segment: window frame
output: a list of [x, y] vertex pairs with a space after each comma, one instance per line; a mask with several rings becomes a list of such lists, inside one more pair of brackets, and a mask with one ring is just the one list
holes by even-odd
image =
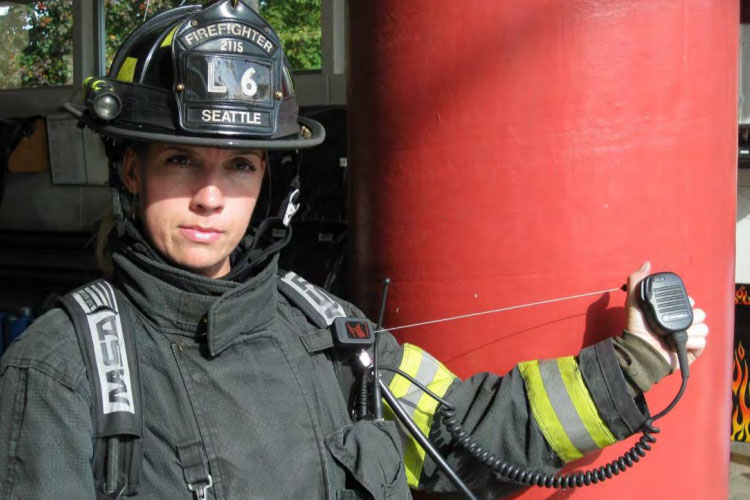
[[[96, 36], [103, 19], [96, 14], [103, 4], [102, 0], [95, 2], [83, 0], [72, 0], [73, 8], [73, 85], [11, 89], [0, 90], [0, 109], [4, 118], [24, 117], [50, 114], [62, 111], [62, 105], [69, 100], [73, 92], [80, 87], [86, 76], [96, 74], [101, 70], [100, 58], [97, 54], [99, 47]], [[37, 0], [15, 0], [18, 4], [31, 3]], [[92, 20], [95, 22], [84, 22], [84, 20]]]
[[294, 71], [295, 87], [298, 101], [301, 106], [334, 105], [346, 105], [346, 23], [348, 7], [348, 0], [321, 0], [321, 35], [322, 67], [320, 71]]

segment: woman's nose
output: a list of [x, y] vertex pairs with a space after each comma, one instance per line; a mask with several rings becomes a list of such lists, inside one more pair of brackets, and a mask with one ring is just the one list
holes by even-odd
[[196, 211], [203, 212], [211, 212], [219, 210], [224, 207], [224, 195], [220, 186], [215, 182], [207, 182], [196, 189], [191, 200], [191, 208]]

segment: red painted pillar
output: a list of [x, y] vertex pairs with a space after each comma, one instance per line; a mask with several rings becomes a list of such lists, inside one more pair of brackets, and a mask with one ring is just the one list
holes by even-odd
[[[671, 270], [682, 275], [691, 294], [707, 312], [711, 331], [709, 348], [693, 369], [686, 395], [673, 413], [659, 422], [662, 432], [655, 448], [636, 468], [605, 484], [563, 493], [532, 489], [522, 498], [665, 498], [718, 499], [727, 497], [736, 174], [738, 4], [723, 0], [589, 0], [561, 1], [349, 0], [350, 61], [349, 101], [353, 236], [352, 253], [355, 299], [374, 315], [382, 277], [394, 280], [385, 325], [392, 326], [617, 287], [647, 258], [657, 270]], [[604, 337], [618, 334], [624, 324], [621, 291], [492, 315], [398, 331], [399, 339], [424, 346], [461, 376], [487, 370], [503, 373], [523, 359], [564, 356]], [[647, 397], [653, 413], [662, 410], [677, 391], [679, 376], [662, 381]], [[599, 465], [619, 455], [636, 440], [632, 438], [576, 465]]]

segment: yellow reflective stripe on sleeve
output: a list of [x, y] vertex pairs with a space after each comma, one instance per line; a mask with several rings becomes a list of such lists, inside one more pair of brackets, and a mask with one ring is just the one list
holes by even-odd
[[126, 82], [133, 82], [134, 74], [135, 70], [138, 60], [135, 58], [127, 57], [121, 66], [116, 77], [116, 80]]
[[[453, 381], [455, 377], [443, 364], [439, 362], [438, 371], [434, 378], [426, 387], [440, 397], [444, 396]], [[417, 408], [417, 415], [423, 414], [429, 416], [429, 420], [425, 423], [424, 427], [420, 427], [424, 432], [427, 435], [431, 426], [432, 420], [438, 405], [437, 401], [425, 392], [420, 399]]]
[[173, 38], [178, 26], [175, 26], [168, 34], [165, 38], [160, 45], [160, 48], [166, 47], [171, 45]]
[[[400, 369], [428, 387], [432, 391], [440, 397], [444, 396], [455, 377], [444, 365], [418, 347], [410, 344], [404, 344]], [[389, 387], [424, 435], [428, 436], [433, 421], [437, 403], [433, 398], [423, 392], [415, 385], [397, 373], [392, 380]], [[418, 487], [426, 453], [413, 437], [409, 435], [405, 443], [404, 460], [408, 484], [413, 487]]]
[[572, 357], [564, 357], [557, 360], [559, 370], [564, 384], [567, 389], [568, 394], [589, 435], [599, 449], [617, 442], [616, 439], [599, 415], [594, 402], [582, 378], [580, 370], [575, 359]]
[[[399, 369], [409, 375], [416, 378], [417, 373], [421, 364], [422, 360], [421, 350], [409, 344], [404, 344], [402, 358]], [[404, 397], [411, 386], [411, 382], [407, 379], [398, 374], [395, 374], [389, 386], [395, 397], [400, 398]]]
[[419, 479], [424, 459], [425, 452], [402, 426], [391, 407], [384, 401], [384, 418], [391, 421], [395, 422], [402, 439], [404, 464], [408, 485], [413, 488], [417, 488], [419, 484]]
[[[411, 436], [408, 436], [404, 449], [404, 463], [409, 486], [413, 487], [417, 487], [419, 483], [419, 478], [424, 458], [424, 451]], [[421, 364], [422, 360], [421, 350], [409, 344], [404, 344], [402, 358], [399, 369], [411, 376], [416, 378], [417, 373]], [[407, 395], [409, 390], [413, 385], [409, 380], [396, 373], [389, 386], [395, 397], [399, 399]], [[415, 476], [415, 471], [419, 471]]]
[[573, 444], [566, 433], [551, 403], [546, 391], [539, 367], [539, 361], [522, 362], [518, 365], [527, 390], [527, 396], [533, 415], [545, 438], [554, 452], [566, 463], [582, 457], [581, 453]]
[[521, 363], [519, 367], [526, 386], [528, 399], [535, 419], [551, 448], [566, 462], [579, 458], [587, 453], [604, 447], [617, 441], [599, 415], [597, 408], [582, 378], [579, 367], [574, 357], [570, 356], [552, 360], [536, 361]]

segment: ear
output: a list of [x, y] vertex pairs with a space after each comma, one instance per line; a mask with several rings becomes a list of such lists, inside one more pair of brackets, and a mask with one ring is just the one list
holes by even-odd
[[138, 158], [135, 152], [131, 148], [127, 148], [124, 152], [122, 162], [121, 177], [123, 184], [128, 191], [133, 194], [138, 194], [139, 183], [138, 180], [139, 173], [138, 164]]

